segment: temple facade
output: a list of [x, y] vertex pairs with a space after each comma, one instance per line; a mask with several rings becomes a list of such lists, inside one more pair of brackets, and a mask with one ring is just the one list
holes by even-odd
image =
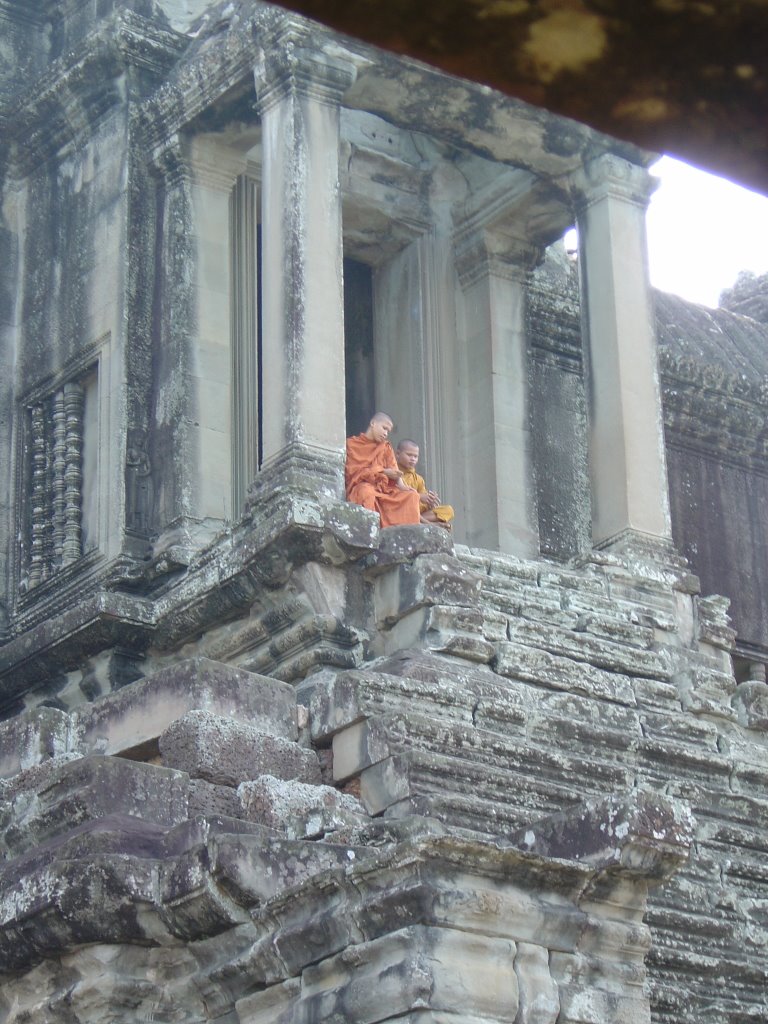
[[[644, 234], [653, 155], [467, 81], [379, 51], [257, 0], [0, 0], [0, 418], [0, 825], [0, 1024], [407, 1022], [411, 1024], [744, 1024], [768, 1016], [768, 703], [764, 499], [768, 478], [766, 281], [742, 281], [717, 311], [651, 292]], [[343, 500], [344, 441], [379, 408], [393, 416], [396, 436], [419, 440], [425, 477], [457, 510], [453, 534], [421, 525], [380, 530], [376, 515]], [[563, 235], [578, 226], [578, 253], [566, 253]]]

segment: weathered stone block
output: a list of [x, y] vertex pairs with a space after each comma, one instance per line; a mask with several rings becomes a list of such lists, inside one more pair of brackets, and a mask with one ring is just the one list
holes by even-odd
[[768, 685], [762, 682], [747, 681], [739, 685], [735, 690], [732, 700], [733, 706], [738, 716], [739, 722], [746, 727], [768, 733]]
[[410, 563], [419, 556], [433, 554], [442, 554], [451, 555], [453, 551], [453, 543], [451, 534], [437, 527], [432, 528], [421, 525], [394, 526], [380, 531], [378, 548], [367, 557], [365, 564], [368, 576], [375, 576], [395, 565]]
[[316, 685], [310, 704], [310, 723], [313, 742], [326, 743], [338, 730], [375, 715], [410, 710], [471, 723], [471, 713], [476, 701], [476, 691], [471, 687], [470, 677], [457, 675], [452, 679], [447, 672], [442, 675], [421, 679], [414, 673], [396, 675], [383, 672], [344, 672], [334, 677], [325, 677]]
[[438, 1015], [425, 1018], [437, 1021], [456, 1014], [463, 1020], [485, 1019], [513, 1024], [518, 1010], [517, 978], [512, 965], [516, 946], [511, 941], [444, 929], [414, 926], [354, 947], [303, 971], [301, 987], [285, 982], [276, 993], [270, 990], [245, 998], [237, 1005], [240, 1016], [251, 1024], [285, 1024], [333, 1019], [371, 1023], [380, 1019], [383, 1006], [389, 1019], [408, 1020], [413, 1012], [420, 1020], [429, 1009]]
[[273, 736], [245, 723], [195, 709], [170, 725], [160, 737], [159, 744], [164, 766], [187, 772], [193, 779], [198, 778], [224, 786], [237, 786], [242, 782], [269, 774], [281, 779], [293, 779], [309, 783], [320, 783], [320, 770], [317, 755], [289, 740]]
[[617, 672], [610, 672], [592, 665], [517, 642], [502, 642], [498, 644], [494, 667], [499, 674], [534, 683], [553, 689], [563, 690], [590, 697], [632, 706], [636, 703], [631, 679]]
[[227, 785], [217, 785], [200, 778], [190, 778], [189, 785], [188, 812], [191, 817], [198, 815], [209, 816], [221, 816], [237, 818], [242, 814], [242, 808], [235, 789]]
[[518, 980], [519, 1006], [516, 1024], [555, 1024], [560, 1010], [560, 1002], [557, 986], [551, 976], [549, 965], [549, 950], [542, 946], [518, 941], [514, 964], [515, 972]]
[[6, 722], [0, 723], [0, 778], [8, 778], [49, 758], [55, 757], [70, 751], [72, 723], [69, 715], [55, 708], [39, 707], [30, 710]]
[[544, 856], [569, 859], [598, 866], [614, 865], [657, 881], [669, 876], [686, 860], [694, 837], [695, 824], [688, 806], [648, 792], [634, 791], [626, 797], [587, 801], [581, 808], [537, 822], [513, 838], [513, 842], [526, 849]]
[[591, 663], [608, 671], [669, 680], [672, 671], [669, 657], [662, 651], [648, 651], [593, 637], [588, 634], [519, 619], [509, 622], [509, 639], [516, 643], [545, 650], [553, 654]]
[[357, 825], [368, 819], [361, 802], [328, 786], [314, 786], [293, 781], [284, 781], [267, 775], [255, 780], [242, 783], [238, 790], [246, 818], [287, 834], [290, 838], [313, 838], [335, 830]]
[[376, 850], [329, 843], [313, 843], [280, 837], [266, 827], [257, 835], [223, 835], [214, 837], [208, 844], [212, 872], [222, 887], [244, 907], [259, 904], [305, 883], [315, 875], [337, 869], [343, 870], [376, 856]]
[[84, 749], [105, 753], [120, 753], [155, 744], [161, 733], [172, 723], [189, 711], [198, 709], [245, 722], [265, 732], [292, 740], [297, 736], [294, 692], [287, 684], [202, 658], [194, 658], [173, 664], [94, 703], [76, 711], [73, 716], [79, 740]]
[[335, 782], [341, 782], [357, 774], [365, 768], [382, 760], [390, 754], [390, 748], [386, 732], [376, 720], [360, 722], [336, 733], [332, 740], [333, 760], [333, 777]]
[[44, 780], [33, 770], [15, 779], [12, 791], [7, 795], [5, 832], [0, 843], [8, 853], [14, 855], [50, 838], [67, 833], [85, 822], [115, 814], [128, 815], [166, 826], [178, 824], [188, 817], [189, 778], [182, 773], [134, 761], [97, 755], [54, 764]]
[[464, 607], [476, 607], [480, 596], [483, 578], [449, 555], [420, 555], [412, 562], [383, 575], [376, 580], [374, 601], [377, 623], [392, 624], [412, 610], [427, 605], [437, 604]]

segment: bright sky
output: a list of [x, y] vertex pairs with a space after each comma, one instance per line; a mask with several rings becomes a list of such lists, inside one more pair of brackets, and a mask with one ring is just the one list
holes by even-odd
[[696, 169], [665, 155], [650, 170], [662, 180], [651, 200], [647, 220], [650, 277], [653, 285], [662, 290], [675, 293], [695, 302], [714, 307], [722, 290], [732, 285], [740, 270], [750, 270], [757, 274], [768, 273], [768, 198]]

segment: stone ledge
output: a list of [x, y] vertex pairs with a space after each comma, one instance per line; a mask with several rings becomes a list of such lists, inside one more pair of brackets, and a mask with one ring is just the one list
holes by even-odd
[[244, 722], [265, 732], [290, 740], [297, 739], [294, 692], [287, 684], [242, 669], [201, 658], [191, 658], [171, 665], [75, 711], [72, 716], [80, 750], [114, 754], [124, 753], [157, 741], [163, 731], [175, 721], [190, 711], [199, 710]]
[[[182, 579], [165, 584], [166, 588], [146, 596], [105, 589], [78, 601], [73, 597], [73, 607], [13, 638], [0, 649], [0, 710], [13, 704], [26, 690], [79, 665], [84, 658], [116, 645], [141, 652], [151, 644], [161, 650], [170, 649], [225, 618], [246, 613], [262, 588], [272, 589], [286, 583], [295, 567], [313, 561], [336, 566], [355, 561], [376, 547], [379, 534], [366, 510], [345, 502], [324, 504], [302, 497], [281, 494], [274, 497], [255, 524], [248, 516], [231, 532], [224, 533], [190, 565]], [[359, 637], [344, 637], [344, 646], [355, 645]], [[134, 579], [132, 589], [142, 584]]]

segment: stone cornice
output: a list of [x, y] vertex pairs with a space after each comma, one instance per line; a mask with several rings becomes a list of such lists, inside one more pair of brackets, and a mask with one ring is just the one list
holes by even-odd
[[156, 76], [166, 73], [178, 58], [187, 42], [182, 37], [130, 12], [121, 12], [90, 35], [76, 53], [69, 53], [53, 62], [39, 80], [0, 111], [0, 127], [7, 141], [15, 144], [15, 174], [21, 176], [82, 136], [113, 107], [125, 102], [125, 90], [118, 81], [121, 74], [132, 67]]
[[660, 356], [665, 427], [668, 436], [688, 445], [757, 465], [764, 470], [768, 468], [768, 379], [755, 384], [715, 366], [703, 366], [692, 360], [661, 351]]

